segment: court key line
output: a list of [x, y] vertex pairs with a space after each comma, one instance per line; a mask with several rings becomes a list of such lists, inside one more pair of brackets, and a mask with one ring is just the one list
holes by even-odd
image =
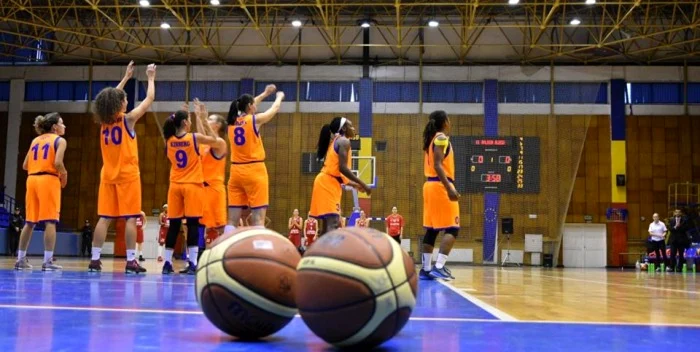
[[477, 306], [497, 318], [503, 321], [516, 321], [518, 320], [514, 317], [491, 305], [488, 304], [474, 296], [463, 291], [453, 286], [449, 283], [441, 280], [435, 280], [449, 289]]
[[[410, 317], [411, 321], [459, 322], [500, 323], [539, 324], [559, 324], [582, 325], [606, 325], [656, 327], [677, 327], [700, 328], [700, 324], [668, 323], [642, 323], [620, 322], [587, 322], [583, 321], [525, 320], [500, 320], [476, 318], [422, 317]], [[19, 310], [23, 309], [36, 310], [56, 310], [79, 311], [104, 312], [129, 313], [146, 313], [161, 314], [184, 315], [203, 315], [202, 311], [176, 310], [148, 309], [124, 308], [92, 307], [64, 306], [42, 305], [16, 305], [0, 304], [0, 309], [14, 309]], [[300, 318], [299, 313], [293, 317]]]

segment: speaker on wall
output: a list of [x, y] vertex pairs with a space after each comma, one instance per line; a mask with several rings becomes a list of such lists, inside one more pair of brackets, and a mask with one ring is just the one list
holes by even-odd
[[507, 218], [501, 218], [501, 228], [502, 234], [513, 234], [513, 218], [509, 217]]
[[623, 174], [619, 174], [617, 175], [616, 176], [616, 182], [617, 186], [625, 186], [625, 175]]

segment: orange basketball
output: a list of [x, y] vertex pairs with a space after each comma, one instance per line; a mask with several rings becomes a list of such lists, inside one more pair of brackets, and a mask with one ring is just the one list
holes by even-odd
[[302, 319], [315, 334], [327, 342], [338, 347], [359, 347], [370, 348], [389, 340], [401, 330], [408, 320], [416, 303], [417, 277], [413, 261], [399, 245], [386, 234], [369, 228], [352, 227], [335, 230], [324, 235], [308, 249], [297, 268], [296, 302]]
[[254, 339], [268, 336], [278, 331], [288, 324], [296, 313], [295, 297], [296, 267], [301, 258], [296, 249], [287, 238], [269, 229], [244, 227], [224, 234], [213, 242], [211, 248], [204, 251], [200, 259], [196, 277], [196, 291], [198, 301], [206, 317], [218, 328], [229, 335], [245, 339]]

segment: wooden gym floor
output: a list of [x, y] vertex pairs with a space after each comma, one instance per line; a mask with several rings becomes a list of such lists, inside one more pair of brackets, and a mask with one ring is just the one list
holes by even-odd
[[[597, 270], [452, 266], [454, 282], [420, 281], [417, 304], [410, 321], [396, 337], [381, 346], [390, 351], [465, 351], [474, 348], [519, 351], [626, 351], [689, 346], [700, 336], [700, 291], [696, 274], [650, 274], [633, 270]], [[86, 273], [88, 260], [58, 258], [58, 263], [64, 266], [63, 272], [41, 273], [39, 257], [29, 258], [35, 269], [29, 273], [13, 271], [14, 258], [0, 258], [0, 323], [0, 350], [170, 350], [174, 348], [225, 351], [258, 351], [262, 350], [315, 351], [327, 350], [328, 345], [313, 335], [298, 317], [264, 343], [234, 341], [214, 328], [200, 312], [194, 291], [194, 277], [178, 275], [164, 277], [160, 273], [161, 264], [152, 259], [143, 263], [149, 272], [144, 276], [124, 275], [122, 259], [104, 259], [104, 273]], [[176, 260], [176, 270], [185, 263]]]

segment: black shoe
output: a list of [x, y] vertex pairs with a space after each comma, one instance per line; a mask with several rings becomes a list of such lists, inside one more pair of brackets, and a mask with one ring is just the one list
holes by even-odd
[[142, 255], [140, 255], [138, 260], [141, 262], [144, 262], [145, 260]]
[[168, 275], [174, 273], [174, 271], [171, 263], [167, 261], [166, 261], [163, 266], [162, 273], [164, 275]]
[[188, 264], [183, 270], [179, 271], [180, 274], [195, 275], [196, 275], [196, 267], [192, 262], [188, 262]]

